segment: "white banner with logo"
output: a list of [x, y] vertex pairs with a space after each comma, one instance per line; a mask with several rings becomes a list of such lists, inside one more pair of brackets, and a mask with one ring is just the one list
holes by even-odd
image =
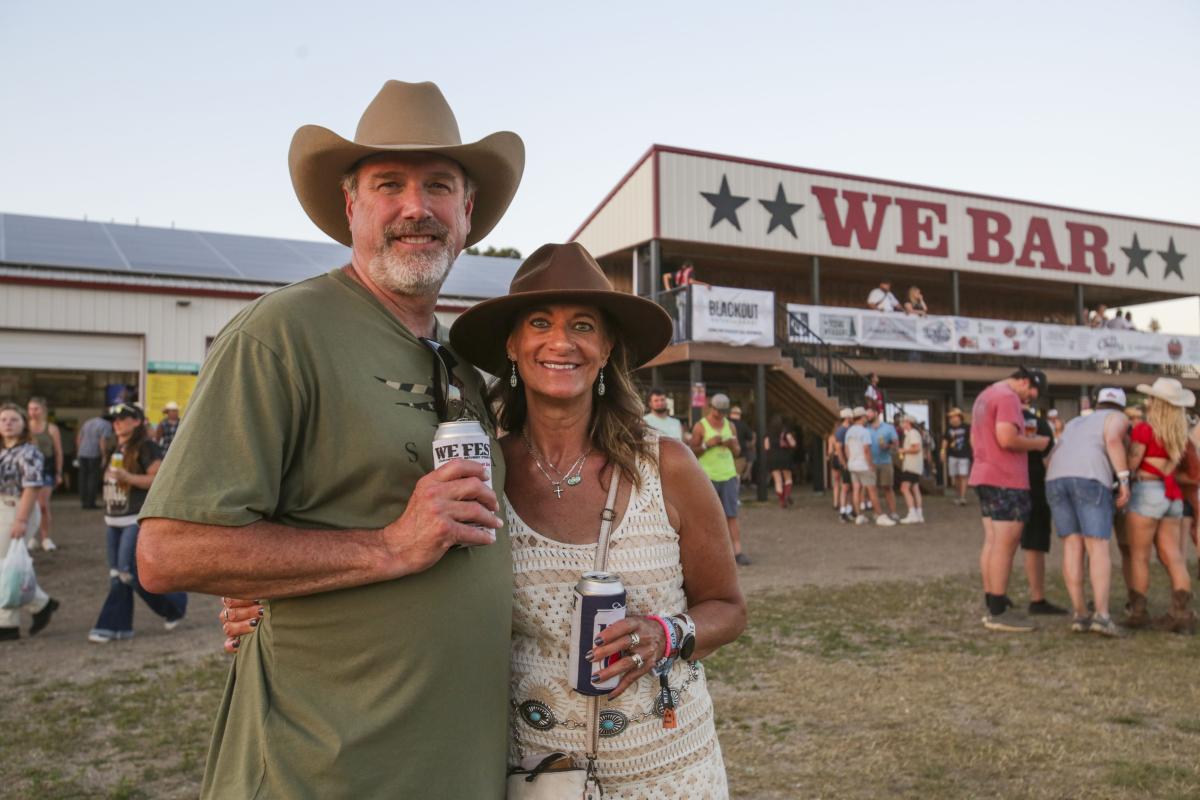
[[692, 341], [771, 347], [775, 345], [774, 320], [774, 293], [766, 291], [699, 285], [691, 286], [692, 316]]
[[867, 310], [788, 304], [790, 342], [812, 341], [812, 335], [829, 344], [935, 352], [1024, 356], [1068, 360], [1128, 361], [1149, 364], [1200, 364], [1200, 337], [1162, 334], [1134, 331], [947, 316], [920, 317]]

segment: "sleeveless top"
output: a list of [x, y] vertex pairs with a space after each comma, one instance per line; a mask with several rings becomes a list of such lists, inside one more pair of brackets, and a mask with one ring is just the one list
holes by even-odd
[[35, 445], [42, 454], [47, 464], [47, 471], [52, 471], [55, 469], [54, 465], [55, 449], [53, 439], [49, 431], [49, 423], [42, 432], [33, 434]]
[[[720, 482], [728, 480], [738, 475], [733, 454], [729, 447], [722, 445], [708, 448], [698, 456], [699, 463], [712, 482]], [[722, 421], [722, 427], [719, 432], [704, 416], [701, 421], [705, 441], [718, 435], [723, 439], [729, 439], [734, 438], [734, 433], [730, 422], [727, 418]]]
[[[587, 729], [587, 698], [569, 689], [568, 667], [573, 588], [582, 573], [593, 569], [597, 544], [565, 544], [543, 536], [526, 525], [508, 503], [508, 530], [512, 547], [514, 586], [510, 697], [512, 708], [509, 764], [517, 764], [524, 756], [559, 751], [571, 754], [577, 766], [585, 766], [590, 735]], [[660, 687], [657, 677], [649, 673], [611, 702], [601, 695], [598, 711], [618, 711], [628, 722], [618, 734], [599, 738], [597, 769], [606, 800], [697, 800], [728, 797], [726, 777], [703, 667], [697, 661], [694, 667], [677, 660], [668, 676], [671, 688], [681, 691], [676, 705], [678, 728], [666, 730], [653, 712]], [[632, 493], [623, 517], [610, 536], [607, 569], [620, 575], [627, 593], [627, 607], [631, 614], [676, 614], [687, 610], [677, 531], [670, 526], [657, 471], [652, 464], [638, 461], [643, 487]], [[556, 724], [545, 730], [547, 710]]]
[[1047, 481], [1063, 478], [1082, 478], [1096, 481], [1107, 487], [1111, 485], [1114, 477], [1104, 441], [1104, 426], [1109, 415], [1120, 412], [1110, 409], [1100, 409], [1089, 415], [1076, 417], [1068, 423], [1052, 453], [1045, 477]]

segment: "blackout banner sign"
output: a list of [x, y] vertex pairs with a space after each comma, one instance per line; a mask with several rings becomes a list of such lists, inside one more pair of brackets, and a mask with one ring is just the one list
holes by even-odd
[[774, 296], [773, 292], [713, 286], [693, 285], [691, 289], [692, 295], [692, 341], [713, 342], [746, 346], [774, 346]]

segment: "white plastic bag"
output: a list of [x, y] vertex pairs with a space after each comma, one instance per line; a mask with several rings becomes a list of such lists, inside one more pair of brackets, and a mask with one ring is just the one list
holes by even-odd
[[0, 608], [9, 609], [17, 609], [33, 601], [38, 587], [32, 561], [23, 538], [11, 539], [7, 555], [0, 567]]

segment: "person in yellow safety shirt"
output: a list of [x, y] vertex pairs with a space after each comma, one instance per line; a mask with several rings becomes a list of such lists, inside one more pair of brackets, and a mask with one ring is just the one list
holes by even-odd
[[739, 479], [734, 460], [741, 452], [734, 427], [727, 417], [731, 400], [723, 393], [712, 395], [706, 415], [694, 426], [689, 444], [698, 457], [701, 466], [712, 482], [720, 500], [726, 516], [737, 565], [748, 566], [752, 562], [742, 551], [740, 539], [740, 529], [737, 517], [739, 505]]

